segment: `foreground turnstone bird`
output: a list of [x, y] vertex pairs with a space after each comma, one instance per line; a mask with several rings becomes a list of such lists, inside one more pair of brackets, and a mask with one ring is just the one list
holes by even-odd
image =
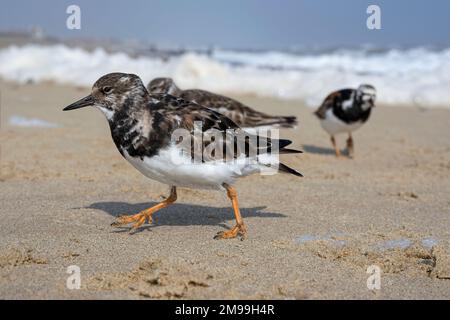
[[356, 89], [343, 89], [329, 94], [320, 107], [315, 111], [315, 115], [319, 118], [321, 125], [325, 131], [327, 131], [331, 137], [331, 141], [337, 157], [341, 156], [335, 140], [335, 135], [341, 133], [348, 133], [347, 145], [348, 155], [353, 158], [354, 152], [354, 146], [351, 133], [357, 129], [368, 120], [372, 109], [375, 105], [376, 91], [373, 86], [366, 84], [362, 84]]
[[131, 230], [135, 230], [147, 220], [151, 222], [153, 213], [175, 202], [177, 198], [176, 187], [184, 187], [225, 190], [232, 203], [237, 224], [230, 230], [218, 233], [216, 238], [233, 238], [239, 235], [245, 237], [246, 229], [239, 210], [236, 191], [233, 187], [236, 178], [263, 171], [275, 162], [279, 171], [301, 176], [299, 172], [286, 166], [278, 161], [277, 153], [299, 153], [300, 151], [285, 148], [291, 141], [282, 139], [278, 140], [264, 137], [249, 136], [232, 121], [219, 113], [193, 102], [166, 94], [149, 94], [139, 77], [133, 74], [111, 73], [102, 77], [93, 85], [91, 94], [64, 108], [63, 111], [93, 106], [101, 110], [108, 120], [113, 140], [121, 155], [145, 176], [171, 186], [169, 197], [158, 204], [135, 215], [119, 217], [113, 226], [120, 226], [125, 224], [134, 223]]
[[243, 128], [271, 127], [293, 128], [297, 123], [296, 116], [273, 116], [255, 110], [245, 105], [238, 101], [225, 96], [198, 89], [183, 90], [179, 89], [171, 78], [154, 78], [146, 87], [151, 94], [156, 93], [165, 93], [180, 97], [189, 101], [193, 101], [216, 111], [224, 115], [229, 118], [239, 126]]

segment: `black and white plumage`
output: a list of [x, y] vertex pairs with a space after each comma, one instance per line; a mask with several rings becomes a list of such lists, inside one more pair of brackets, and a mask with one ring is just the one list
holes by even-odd
[[152, 94], [159, 93], [164, 93], [173, 95], [189, 101], [193, 101], [216, 111], [224, 115], [229, 118], [239, 126], [243, 128], [270, 127], [292, 128], [297, 125], [297, 120], [295, 116], [275, 116], [266, 114], [249, 107], [234, 99], [204, 90], [196, 89], [183, 90], [179, 89], [171, 78], [154, 78], [147, 86], [148, 91]]
[[323, 103], [314, 113], [318, 118], [323, 129], [329, 134], [337, 156], [340, 156], [340, 152], [336, 145], [335, 135], [343, 133], [347, 133], [349, 136], [347, 143], [348, 152], [351, 157], [353, 156], [353, 141], [351, 133], [361, 127], [369, 118], [372, 109], [375, 105], [376, 91], [372, 85], [362, 84], [356, 89], [344, 89], [333, 92], [327, 96]]
[[[232, 159], [208, 157], [204, 149], [214, 147], [222, 148], [225, 152], [225, 144], [220, 144], [236, 132], [245, 133], [231, 120], [222, 114], [193, 102], [167, 94], [149, 94], [139, 77], [133, 74], [113, 73], [102, 77], [94, 84], [90, 95], [64, 108], [65, 111], [93, 105], [101, 110], [108, 120], [113, 140], [121, 155], [144, 175], [152, 179], [172, 186], [171, 195], [167, 201], [176, 199], [176, 186], [209, 189], [226, 189], [228, 195], [232, 201], [236, 216], [237, 224], [235, 228], [220, 234], [220, 238], [229, 238], [245, 234], [245, 230], [237, 205], [236, 193], [232, 186], [237, 178], [260, 172], [275, 163], [280, 171], [302, 176], [298, 172], [278, 162], [278, 155], [273, 152], [277, 150], [281, 153], [297, 153], [301, 151], [284, 148], [292, 142], [288, 140], [273, 140], [263, 137], [257, 137], [259, 144], [252, 144], [245, 140], [243, 149], [236, 148], [232, 143]], [[134, 216], [120, 218], [114, 225], [119, 225], [135, 222], [134, 229], [150, 218], [153, 212], [171, 203], [163, 202]], [[185, 134], [182, 139], [190, 142], [184, 145], [181, 140], [172, 138], [179, 131]], [[201, 124], [200, 137], [197, 133], [197, 124]]]

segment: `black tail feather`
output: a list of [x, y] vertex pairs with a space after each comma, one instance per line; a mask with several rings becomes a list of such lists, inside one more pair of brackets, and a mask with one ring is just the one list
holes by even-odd
[[299, 172], [287, 166], [280, 162], [279, 165], [278, 170], [281, 172], [292, 174], [299, 177], [303, 177], [303, 175]]
[[280, 139], [278, 143], [279, 143], [279, 147], [278, 145], [279, 150], [279, 154], [299, 153], [303, 153], [303, 151], [288, 148], [284, 148], [287, 146], [291, 144], [292, 142], [291, 140], [285, 139]]
[[282, 148], [284, 149], [279, 150], [279, 154], [288, 154], [299, 153], [303, 153], [303, 151], [294, 149], [286, 148]]
[[278, 146], [279, 150], [283, 149], [284, 148], [292, 143], [292, 141], [287, 139], [279, 139], [278, 142]]

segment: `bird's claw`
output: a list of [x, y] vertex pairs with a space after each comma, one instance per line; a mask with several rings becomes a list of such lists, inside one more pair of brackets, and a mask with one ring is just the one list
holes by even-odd
[[145, 213], [146, 212], [142, 212], [137, 214], [128, 216], [126, 215], [119, 216], [116, 221], [111, 224], [111, 226], [115, 227], [119, 227], [123, 225], [129, 224], [134, 222], [134, 223], [130, 229], [130, 232], [134, 231], [137, 229], [148, 220], [149, 223], [152, 223], [152, 216]]
[[245, 240], [246, 238], [247, 231], [245, 226], [243, 225], [237, 225], [232, 228], [232, 229], [225, 231], [221, 231], [217, 233], [214, 237], [214, 239], [218, 240], [223, 239], [230, 239], [235, 238], [239, 236], [241, 241]]

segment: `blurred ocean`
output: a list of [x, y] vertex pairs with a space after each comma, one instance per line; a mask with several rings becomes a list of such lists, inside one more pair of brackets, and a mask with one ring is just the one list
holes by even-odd
[[254, 95], [284, 99], [302, 99], [310, 106], [317, 106], [329, 92], [340, 88], [357, 86], [361, 83], [371, 83], [378, 89], [378, 102], [383, 104], [428, 107], [441, 107], [450, 108], [450, 48], [433, 49], [421, 47], [405, 49], [391, 49], [377, 50], [369, 48], [282, 52], [278, 51], [239, 51], [215, 49], [205, 50], [183, 50], [163, 53], [156, 50], [145, 53], [124, 52], [119, 49], [107, 50], [102, 47], [90, 48], [68, 46], [64, 44], [28, 44], [21, 46], [11, 45], [0, 49], [0, 77], [21, 83], [45, 81], [52, 81], [57, 83], [90, 86], [103, 74], [116, 71], [138, 74], [145, 83], [155, 77], [167, 76], [173, 78], [181, 88], [201, 88], [221, 93], [229, 93], [239, 95]]

